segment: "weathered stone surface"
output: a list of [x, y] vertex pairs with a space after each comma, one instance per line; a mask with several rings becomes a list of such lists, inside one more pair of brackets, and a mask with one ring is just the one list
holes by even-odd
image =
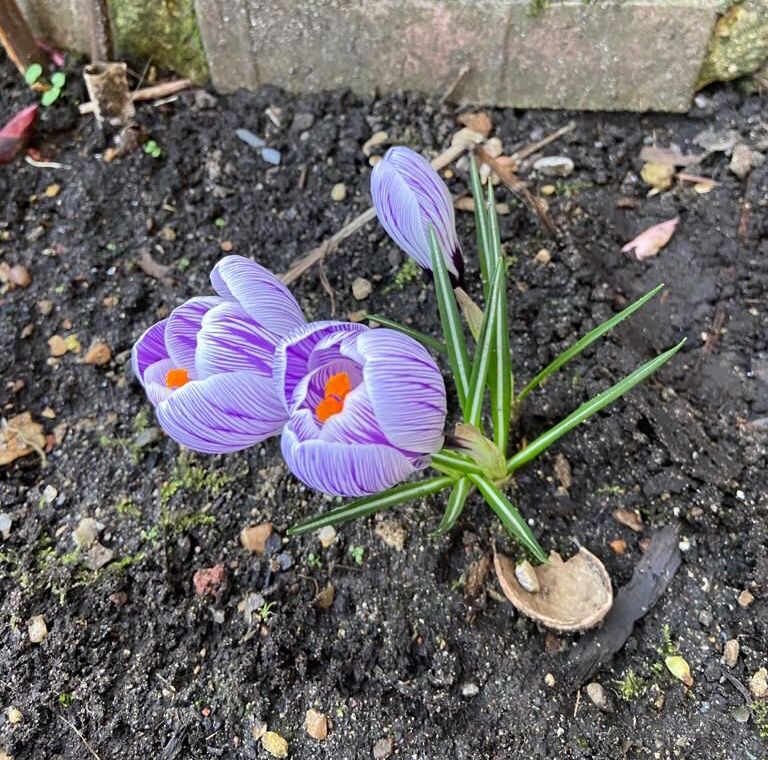
[[20, 8], [36, 37], [40, 37], [59, 47], [84, 52], [90, 50], [90, 34], [87, 20], [88, 16], [89, 0], [17, 0]]
[[380, 0], [375, 3], [317, 0], [300, 3], [283, 0], [267, 4], [261, 0], [195, 0], [214, 84], [225, 91], [258, 83], [273, 83], [297, 92], [348, 86], [360, 93], [412, 89], [441, 94], [465, 65], [470, 67], [453, 94], [460, 100], [526, 107], [558, 107], [586, 109], [681, 110], [687, 109], [716, 17], [717, 0], [677, 0], [655, 3], [642, 0], [585, 4], [580, 0], [566, 0], [531, 14], [530, 0], [453, 0]]

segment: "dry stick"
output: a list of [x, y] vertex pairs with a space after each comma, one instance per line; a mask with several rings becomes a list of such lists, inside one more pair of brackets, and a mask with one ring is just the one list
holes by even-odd
[[572, 131], [576, 126], [575, 122], [571, 121], [543, 138], [535, 142], [529, 144], [520, 149], [513, 152], [509, 157], [516, 163], [518, 163], [547, 145], [557, 140], [564, 135]]
[[[374, 207], [369, 209], [354, 219], [331, 237], [312, 250], [292, 265], [290, 269], [279, 276], [283, 283], [290, 284], [298, 279], [315, 264], [323, 259], [338, 247], [338, 245], [375, 218], [376, 214]], [[449, 165], [471, 147], [468, 143], [461, 142], [453, 145], [433, 159], [431, 164], [434, 169], [439, 170]]]
[[45, 64], [45, 60], [42, 52], [37, 45], [31, 32], [22, 14], [14, 0], [0, 0], [0, 43], [5, 49], [9, 57], [23, 76], [28, 67], [33, 63]]
[[88, 8], [88, 18], [90, 30], [90, 54], [92, 63], [112, 61], [113, 57], [113, 49], [111, 31], [106, 0], [90, 0]]
[[466, 76], [471, 71], [471, 64], [464, 64], [461, 68], [456, 77], [452, 80], [438, 102], [442, 105], [450, 98]]
[[[154, 100], [178, 93], [192, 86], [194, 82], [190, 79], [181, 79], [163, 83], [137, 90], [131, 93], [131, 97], [134, 102]], [[93, 102], [87, 102], [79, 105], [79, 111], [81, 115], [94, 113], [95, 109]]]
[[97, 760], [102, 760], [86, 739], [80, 730], [70, 721], [62, 715], [57, 713], [58, 717], [63, 721], [71, 728], [73, 729], [78, 736], [82, 741], [93, 757]]
[[538, 216], [544, 227], [554, 236], [558, 236], [558, 231], [541, 201], [530, 192], [523, 181], [489, 154], [479, 145], [476, 149], [476, 155], [481, 162], [487, 164], [499, 177], [509, 190], [524, 201]]

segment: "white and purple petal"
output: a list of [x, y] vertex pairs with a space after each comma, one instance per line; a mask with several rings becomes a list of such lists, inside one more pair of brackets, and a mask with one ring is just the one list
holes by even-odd
[[144, 374], [144, 383], [145, 391], [150, 402], [153, 406], [157, 406], [161, 402], [169, 398], [174, 391], [167, 386], [166, 378], [168, 371], [175, 367], [173, 360], [166, 358], [155, 362], [145, 369]]
[[271, 377], [274, 352], [279, 338], [275, 333], [261, 326], [249, 317], [238, 303], [231, 301], [224, 301], [211, 309], [204, 315], [197, 338], [197, 345], [195, 355], [195, 366], [198, 377], [203, 378], [219, 373], [239, 371], [248, 371]]
[[363, 359], [363, 375], [365, 388], [376, 420], [387, 439], [395, 446], [405, 451], [424, 454], [433, 453], [442, 448], [446, 411], [446, 395], [444, 382], [437, 364], [425, 348], [413, 339], [394, 330], [382, 328], [368, 331], [358, 336], [355, 345], [357, 354]]
[[194, 297], [172, 311], [166, 322], [165, 335], [165, 343], [168, 354], [173, 361], [175, 367], [183, 368], [187, 370], [192, 378], [196, 378], [195, 363], [195, 353], [197, 345], [197, 336], [201, 328], [202, 321], [207, 312], [222, 302], [221, 298], [211, 296], [207, 297]]
[[233, 372], [225, 374], [214, 375], [202, 380], [189, 382], [157, 405], [156, 412], [160, 425], [173, 440], [196, 451], [207, 453], [229, 453], [249, 447], [279, 433], [286, 420], [282, 406], [278, 401], [270, 378], [247, 372]]
[[280, 336], [284, 336], [305, 323], [305, 318], [296, 299], [284, 284], [271, 272], [256, 262], [241, 256], [231, 255], [223, 258], [215, 266], [211, 273], [211, 282], [214, 289], [221, 297], [238, 302], [248, 315], [259, 324]]
[[425, 269], [431, 269], [431, 257], [429, 243], [429, 226], [433, 227], [446, 260], [446, 267], [456, 281], [461, 281], [463, 274], [463, 260], [455, 226], [455, 215], [453, 201], [447, 187], [438, 174], [424, 157], [407, 147], [397, 146], [389, 149], [382, 160], [374, 167], [371, 178], [371, 195], [379, 221], [393, 240]]
[[372, 444], [367, 445], [338, 443], [319, 440], [312, 435], [311, 426], [306, 418], [309, 414], [308, 410], [302, 410], [294, 416], [284, 428], [281, 439], [281, 449], [289, 469], [309, 487], [331, 495], [356, 497], [380, 492], [404, 480], [417, 470], [407, 457], [391, 446]]
[[295, 394], [300, 382], [312, 370], [320, 367], [316, 364], [310, 369], [311, 358], [314, 350], [320, 345], [319, 351], [325, 352], [326, 359], [330, 359], [333, 354], [331, 347], [337, 345], [329, 338], [335, 333], [353, 334], [369, 330], [364, 325], [331, 321], [323, 321], [303, 325], [294, 330], [278, 343], [275, 353], [273, 367], [273, 378], [278, 394], [281, 398], [284, 409], [288, 412], [294, 411], [303, 399]]
[[165, 331], [167, 318], [149, 327], [140, 337], [133, 346], [131, 354], [131, 362], [133, 373], [142, 385], [145, 385], [144, 375], [148, 367], [157, 362], [170, 358], [165, 345]]

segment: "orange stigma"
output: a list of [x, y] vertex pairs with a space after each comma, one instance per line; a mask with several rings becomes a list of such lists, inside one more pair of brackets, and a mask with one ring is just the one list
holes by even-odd
[[351, 384], [349, 376], [346, 372], [339, 372], [329, 377], [325, 384], [324, 393], [324, 399], [319, 402], [315, 410], [316, 415], [319, 421], [323, 423], [332, 416], [342, 411], [344, 406], [344, 399], [351, 390]]
[[188, 371], [182, 368], [171, 368], [166, 374], [165, 380], [167, 388], [176, 389], [185, 385], [190, 379]]

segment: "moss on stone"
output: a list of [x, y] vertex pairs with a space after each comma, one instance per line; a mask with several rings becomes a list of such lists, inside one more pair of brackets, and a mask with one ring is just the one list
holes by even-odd
[[753, 73], [761, 67], [768, 57], [768, 0], [744, 0], [730, 6], [717, 22], [699, 78], [697, 89], [717, 81], [729, 81]]
[[144, 0], [109, 0], [111, 19], [117, 55], [151, 60], [153, 64], [170, 69], [201, 83], [208, 79], [208, 68], [192, 0], [154, 0], [148, 3]]

